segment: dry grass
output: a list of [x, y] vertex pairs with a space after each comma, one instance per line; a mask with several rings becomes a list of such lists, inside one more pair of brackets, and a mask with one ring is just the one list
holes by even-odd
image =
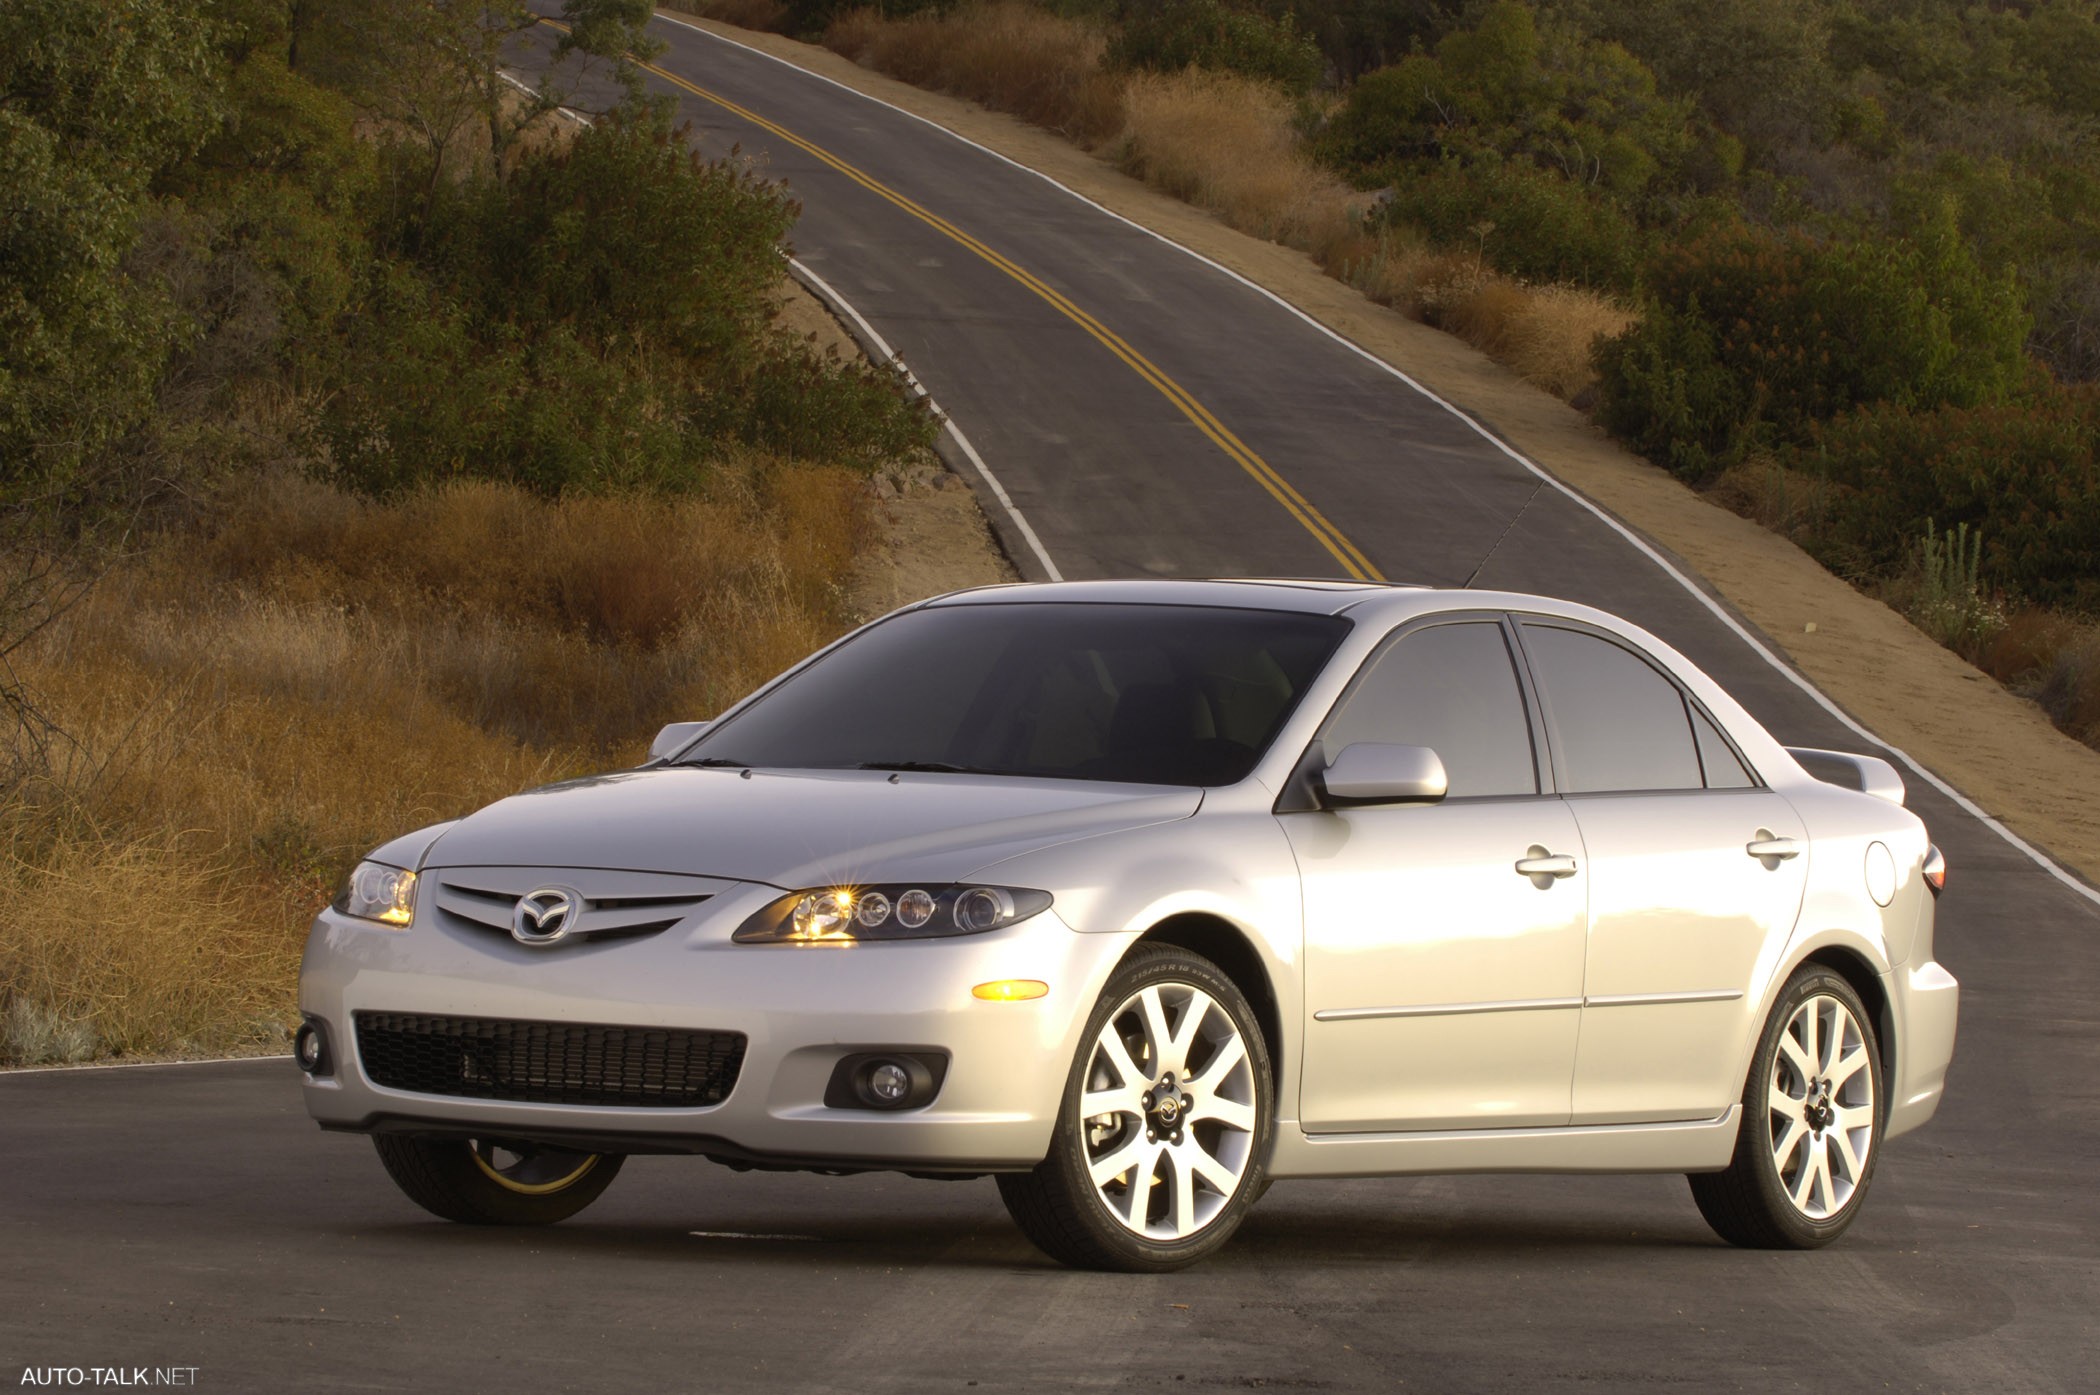
[[1124, 100], [1126, 119], [1119, 146], [1122, 167], [1171, 195], [1215, 212], [1236, 229], [1321, 256], [1361, 226], [1360, 195], [1303, 155], [1289, 97], [1273, 87], [1235, 75], [1192, 69], [1176, 74], [1134, 73], [1127, 76]]
[[17, 732], [14, 757], [33, 771], [0, 809], [0, 1064], [118, 1054], [235, 1050], [282, 1043], [304, 922], [359, 853], [386, 838], [549, 779], [638, 760], [659, 723], [712, 713], [843, 627], [842, 579], [866, 516], [866, 495], [843, 472], [750, 465], [707, 499], [584, 498], [551, 503], [498, 484], [454, 484], [375, 504], [290, 476], [240, 490], [102, 579], [84, 602], [12, 656], [19, 677], [65, 736], [36, 764]]
[[998, 1], [950, 13], [926, 13], [890, 20], [871, 10], [854, 11], [835, 20], [823, 36], [825, 45], [861, 64], [911, 84], [963, 97], [1059, 132], [1089, 147], [1122, 127], [1121, 78], [1101, 69], [1108, 39], [1099, 24], [1060, 16], [1019, 0]]

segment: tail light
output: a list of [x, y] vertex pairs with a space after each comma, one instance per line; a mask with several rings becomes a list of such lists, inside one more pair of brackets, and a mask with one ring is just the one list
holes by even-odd
[[1940, 849], [1935, 845], [1928, 845], [1921, 867], [1923, 878], [1935, 896], [1939, 895], [1944, 890], [1947, 874], [1946, 861]]

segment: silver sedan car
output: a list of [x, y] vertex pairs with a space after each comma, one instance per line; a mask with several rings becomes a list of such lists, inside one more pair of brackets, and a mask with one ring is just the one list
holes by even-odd
[[1934, 903], [1946, 871], [1890, 766], [1870, 757], [1784, 749], [1714, 682], [1658, 639], [1605, 612], [1526, 595], [1313, 582], [1157, 581], [995, 587], [936, 598], [865, 625], [713, 720], [667, 727], [645, 766], [528, 792], [375, 850], [311, 928], [296, 1049], [310, 1113], [326, 1128], [372, 1134], [387, 1171], [414, 1202], [459, 1223], [551, 1223], [599, 1196], [629, 1153], [696, 1153], [733, 1167], [993, 1176], [1017, 1224], [1046, 1253], [1073, 1265], [1155, 1272], [1191, 1263], [1223, 1244], [1272, 1179], [1456, 1172], [1682, 1172], [1711, 1227], [1741, 1246], [1812, 1247], [1835, 1239], [1858, 1215], [1884, 1144], [1934, 1114], [1953, 1048], [1958, 985], [1933, 959]]

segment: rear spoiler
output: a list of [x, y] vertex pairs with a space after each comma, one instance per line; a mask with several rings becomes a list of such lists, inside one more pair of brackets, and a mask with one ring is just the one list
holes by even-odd
[[1787, 752], [1809, 773], [1819, 780], [1863, 792], [1899, 805], [1905, 802], [1905, 785], [1902, 777], [1890, 762], [1872, 756], [1823, 749], [1786, 747]]

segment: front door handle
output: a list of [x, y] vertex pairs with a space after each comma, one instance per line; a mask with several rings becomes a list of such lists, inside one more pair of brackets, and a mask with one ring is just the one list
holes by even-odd
[[1551, 882], [1576, 875], [1578, 868], [1576, 859], [1571, 855], [1550, 853], [1544, 846], [1532, 845], [1526, 856], [1514, 862], [1514, 871], [1533, 879], [1535, 884], [1543, 888]]
[[1759, 828], [1754, 839], [1745, 845], [1745, 854], [1763, 861], [1768, 869], [1776, 866], [1778, 862], [1794, 858], [1800, 854], [1802, 847], [1799, 841], [1792, 838], [1775, 836], [1770, 830]]

